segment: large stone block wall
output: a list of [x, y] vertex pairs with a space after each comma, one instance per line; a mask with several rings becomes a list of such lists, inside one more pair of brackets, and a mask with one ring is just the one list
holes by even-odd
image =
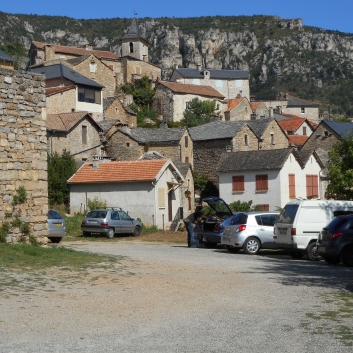
[[47, 148], [45, 108], [46, 104], [45, 87], [45, 77], [42, 75], [20, 71], [0, 69], [0, 225], [5, 219], [5, 212], [12, 212], [14, 208], [11, 204], [13, 197], [20, 186], [24, 186], [27, 192], [27, 200], [24, 204], [19, 206], [22, 220], [30, 224], [31, 235], [38, 236], [47, 236], [48, 185], [47, 180]]
[[[272, 120], [261, 137], [262, 138], [262, 142], [260, 143], [261, 149], [277, 149], [288, 148], [289, 146], [289, 141], [287, 136], [285, 132], [283, 131], [275, 120]], [[271, 134], [273, 134], [273, 139], [274, 143], [272, 145], [271, 142]]]
[[126, 110], [123, 106], [119, 99], [120, 98], [116, 98], [109, 106], [105, 111], [104, 114], [106, 120], [114, 120], [118, 119], [123, 124], [128, 124], [126, 125], [130, 127], [132, 126], [136, 127], [137, 125], [137, 116], [129, 113]]
[[72, 113], [71, 112], [76, 110], [76, 104], [77, 100], [76, 95], [76, 89], [71, 89], [66, 91], [54, 94], [51, 95], [47, 97], [47, 114]]
[[334, 132], [333, 130], [329, 128], [326, 124], [320, 124], [317, 128], [310, 136], [306, 142], [303, 147], [303, 150], [314, 150], [321, 149], [327, 151], [331, 150], [334, 145], [338, 143], [340, 139], [339, 138]]
[[233, 137], [231, 144], [231, 149], [233, 152], [238, 151], [258, 150], [258, 148], [259, 144], [258, 139], [254, 132], [248, 127], [250, 126], [246, 126]]

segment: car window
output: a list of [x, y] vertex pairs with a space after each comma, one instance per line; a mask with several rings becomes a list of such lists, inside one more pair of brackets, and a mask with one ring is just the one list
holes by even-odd
[[295, 205], [286, 205], [281, 212], [278, 218], [277, 222], [280, 223], [286, 223], [293, 224], [295, 218], [299, 205], [293, 204]]
[[48, 219], [62, 219], [62, 217], [58, 211], [54, 210], [49, 210], [48, 213]]
[[262, 225], [262, 220], [260, 215], [256, 216], [255, 217], [256, 221], [258, 225]]
[[106, 218], [106, 216], [107, 212], [103, 211], [100, 211], [94, 210], [87, 213], [86, 217], [91, 218]]
[[230, 223], [231, 225], [242, 224], [247, 224], [247, 222], [248, 216], [246, 214], [240, 213], [236, 215], [235, 215]]
[[346, 229], [350, 229], [350, 227], [351, 223], [349, 218], [345, 217], [336, 217], [324, 228], [328, 229], [331, 232], [335, 231], [339, 229], [342, 230]]
[[119, 215], [121, 220], [131, 220], [130, 216], [126, 214], [126, 213], [122, 211], [118, 211]]
[[267, 226], [275, 227], [274, 226], [274, 225], [276, 221], [277, 217], [274, 215], [262, 215], [261, 217], [262, 221], [262, 225]]
[[111, 219], [114, 220], [119, 220], [119, 218], [120, 220], [119, 215], [117, 211], [113, 211], [111, 214]]

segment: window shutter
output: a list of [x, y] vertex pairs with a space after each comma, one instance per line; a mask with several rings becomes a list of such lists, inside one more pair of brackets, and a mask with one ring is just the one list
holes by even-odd
[[307, 197], [311, 197], [312, 195], [312, 176], [310, 175], [306, 175], [306, 185], [307, 193]]
[[318, 175], [312, 175], [312, 195], [314, 198], [318, 198], [319, 194], [318, 196]]
[[232, 188], [233, 192], [243, 192], [245, 190], [244, 185], [244, 176], [233, 176], [232, 179]]
[[296, 197], [295, 186], [295, 174], [289, 174], [289, 197], [290, 199], [294, 199]]
[[260, 207], [261, 211], [269, 211], [269, 204], [259, 204], [258, 206]]
[[159, 188], [158, 191], [158, 202], [159, 208], [165, 208], [165, 188]]
[[256, 175], [256, 191], [268, 191], [268, 175]]

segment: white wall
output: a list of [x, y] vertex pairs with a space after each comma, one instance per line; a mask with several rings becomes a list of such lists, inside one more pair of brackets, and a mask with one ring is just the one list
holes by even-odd
[[313, 133], [313, 131], [312, 127], [307, 124], [307, 122], [304, 122], [300, 127], [295, 133], [297, 135], [304, 135], [303, 131], [303, 127], [306, 127], [306, 136], [310, 137], [309, 136]]

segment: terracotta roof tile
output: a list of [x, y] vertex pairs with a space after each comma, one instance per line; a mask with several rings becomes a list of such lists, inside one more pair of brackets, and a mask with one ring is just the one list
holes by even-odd
[[284, 130], [292, 132], [298, 130], [298, 128], [307, 120], [302, 118], [298, 118], [296, 119], [286, 120], [282, 120], [278, 121], [278, 123]]
[[251, 102], [249, 103], [252, 110], [254, 110], [258, 109], [258, 107], [263, 103], [261, 102]]
[[289, 135], [289, 145], [299, 146], [303, 146], [306, 141], [307, 141], [308, 137], [309, 136], [299, 135]]
[[194, 85], [190, 84], [186, 84], [174, 82], [160, 81], [159, 84], [163, 85], [171, 90], [176, 93], [188, 94], [192, 94], [197, 95], [209, 97], [214, 97], [223, 99], [225, 97], [213, 88], [209, 86]]
[[238, 105], [245, 99], [247, 98], [244, 97], [239, 97], [241, 98], [229, 99], [228, 102], [228, 111], [230, 111], [236, 107]]
[[156, 160], [149, 160], [127, 161], [112, 162], [100, 163], [98, 168], [93, 168], [91, 163], [84, 164], [69, 180], [68, 183], [91, 183], [114, 182], [141, 181], [151, 181], [155, 179], [157, 175], [168, 160], [164, 159], [160, 159]]
[[64, 86], [48, 88], [46, 90], [46, 95], [49, 96], [58, 93], [66, 91], [71, 89], [75, 89], [77, 87], [73, 85], [69, 85], [71, 86]]

